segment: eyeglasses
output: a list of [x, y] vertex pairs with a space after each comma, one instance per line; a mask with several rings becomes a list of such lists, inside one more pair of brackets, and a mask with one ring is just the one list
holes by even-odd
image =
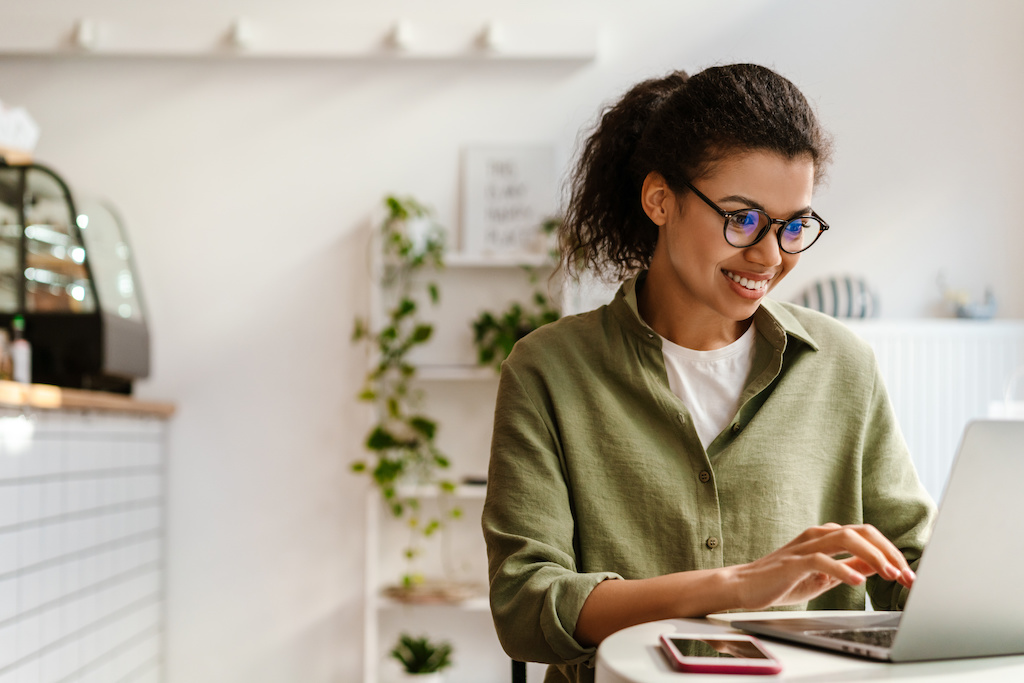
[[761, 210], [752, 208], [735, 211], [724, 211], [719, 206], [689, 183], [685, 182], [687, 187], [725, 219], [724, 228], [724, 237], [729, 244], [738, 248], [750, 247], [756, 244], [767, 235], [773, 225], [778, 224], [782, 226], [776, 234], [780, 249], [785, 253], [796, 254], [806, 250], [812, 246], [823, 232], [829, 229], [828, 224], [812, 210], [811, 215], [787, 219], [774, 219]]

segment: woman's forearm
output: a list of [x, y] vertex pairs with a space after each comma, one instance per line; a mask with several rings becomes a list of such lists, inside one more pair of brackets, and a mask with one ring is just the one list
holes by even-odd
[[579, 643], [585, 647], [596, 646], [607, 636], [626, 627], [655, 620], [674, 618], [697, 617], [739, 607], [735, 566], [718, 569], [681, 572], [647, 579], [631, 580], [607, 580], [596, 586], [584, 604], [578, 618], [574, 636]]

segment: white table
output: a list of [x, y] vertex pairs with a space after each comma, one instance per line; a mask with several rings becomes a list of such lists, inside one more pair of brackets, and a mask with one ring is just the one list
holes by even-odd
[[[978, 658], [920, 663], [887, 664], [764, 639], [765, 646], [783, 663], [783, 672], [776, 676], [764, 676], [678, 673], [671, 668], [659, 649], [658, 638], [662, 633], [679, 632], [697, 632], [718, 633], [732, 631], [727, 624], [730, 619], [745, 615], [713, 615], [708, 619], [685, 619], [658, 621], [627, 628], [605, 639], [597, 651], [596, 683], [753, 683], [759, 680], [812, 682], [823, 681], [848, 683], [860, 681], [898, 680], [905, 681], [940, 681], [944, 683], [972, 683], [979, 682], [1024, 683], [1024, 656]], [[808, 612], [787, 612], [787, 616], [804, 617], [815, 615]]]

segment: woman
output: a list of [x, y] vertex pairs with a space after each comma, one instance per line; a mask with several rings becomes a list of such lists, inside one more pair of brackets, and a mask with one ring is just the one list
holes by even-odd
[[829, 161], [829, 144], [806, 100], [792, 83], [767, 68], [734, 64], [642, 82], [609, 109], [585, 144], [572, 181], [572, 194], [562, 235], [564, 263], [572, 273], [591, 267], [626, 280], [609, 306], [546, 326], [519, 342], [502, 368], [483, 523], [489, 553], [492, 613], [503, 646], [513, 658], [552, 663], [546, 681], [592, 681], [595, 648], [607, 634], [639, 622], [741, 609], [864, 609], [866, 591], [880, 609], [902, 608], [935, 510], [916, 476], [869, 348], [839, 323], [823, 315], [766, 298], [829, 226], [812, 210], [812, 191]]

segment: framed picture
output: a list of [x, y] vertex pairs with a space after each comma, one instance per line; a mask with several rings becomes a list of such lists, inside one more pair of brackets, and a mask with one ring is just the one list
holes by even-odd
[[555, 213], [557, 189], [553, 148], [541, 146], [471, 146], [464, 149], [462, 173], [462, 215], [461, 252], [474, 255], [502, 255], [540, 252], [546, 249], [541, 223]]

